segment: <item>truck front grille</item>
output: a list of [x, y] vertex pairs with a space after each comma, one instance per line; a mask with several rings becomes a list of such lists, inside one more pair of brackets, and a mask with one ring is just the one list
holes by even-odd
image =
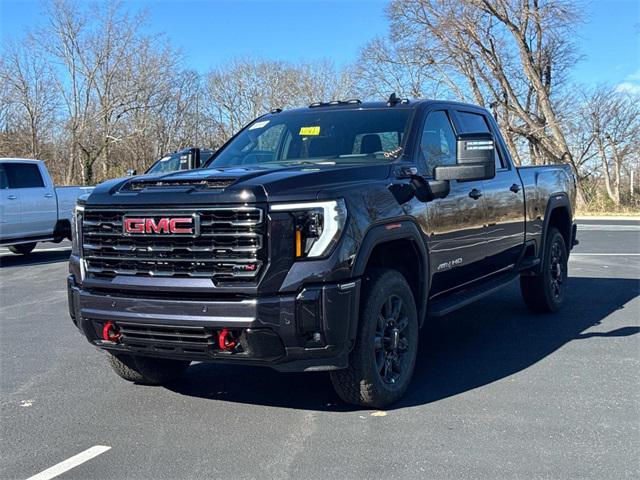
[[[210, 278], [216, 281], [234, 281], [255, 282], [265, 260], [264, 236], [265, 228], [263, 210], [258, 207], [226, 207], [158, 210], [85, 208], [82, 231], [84, 258], [88, 275], [105, 278], [121, 275], [141, 276]], [[124, 216], [156, 219], [177, 217], [196, 216], [200, 230], [193, 236], [166, 233], [136, 234], [124, 234], [123, 221]]]

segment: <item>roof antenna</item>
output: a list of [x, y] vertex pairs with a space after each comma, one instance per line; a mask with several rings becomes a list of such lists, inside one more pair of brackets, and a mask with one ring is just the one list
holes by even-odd
[[401, 99], [397, 97], [395, 92], [393, 92], [389, 97], [387, 104], [389, 106], [394, 106], [402, 101], [401, 100]]

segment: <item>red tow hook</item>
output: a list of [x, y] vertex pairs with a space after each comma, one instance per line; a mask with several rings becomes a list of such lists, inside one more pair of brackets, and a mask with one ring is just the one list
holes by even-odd
[[232, 350], [236, 347], [237, 343], [234, 337], [233, 332], [226, 328], [221, 330], [218, 339], [218, 344], [220, 349], [224, 351], [228, 351]]
[[119, 341], [121, 337], [121, 334], [118, 328], [113, 321], [109, 321], [103, 326], [102, 334], [103, 340], [115, 342]]

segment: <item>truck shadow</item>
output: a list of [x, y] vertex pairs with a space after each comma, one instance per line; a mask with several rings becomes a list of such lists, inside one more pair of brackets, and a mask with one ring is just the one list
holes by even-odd
[[10, 253], [0, 255], [0, 268], [36, 265], [40, 265], [68, 261], [71, 253], [71, 247], [67, 248], [62, 247], [60, 250], [54, 250], [50, 251], [44, 250], [36, 250], [26, 255], [22, 255]]
[[[582, 340], [605, 341], [609, 338], [634, 335], [640, 332], [640, 327], [632, 325], [607, 330], [607, 317], [640, 294], [640, 281], [631, 279], [599, 278], [572, 278], [567, 305], [559, 314], [537, 315], [528, 311], [522, 302], [517, 284], [475, 304], [464, 308], [444, 318], [435, 320], [423, 329], [414, 378], [404, 398], [389, 410], [430, 403], [486, 385], [519, 372], [542, 360], [569, 342]], [[342, 403], [333, 391], [328, 373], [282, 374], [267, 368], [236, 366], [225, 366], [202, 363], [192, 366], [181, 380], [169, 386], [172, 391], [185, 395], [236, 402], [321, 411], [351, 411], [359, 409]], [[601, 324], [597, 332], [582, 333], [588, 328]], [[629, 311], [627, 320], [637, 322], [637, 316]]]

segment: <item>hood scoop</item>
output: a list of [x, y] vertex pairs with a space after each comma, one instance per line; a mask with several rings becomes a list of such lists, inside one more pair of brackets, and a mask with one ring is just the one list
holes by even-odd
[[193, 188], [201, 190], [221, 190], [231, 185], [238, 180], [235, 178], [217, 178], [213, 179], [145, 179], [133, 180], [127, 183], [122, 190], [135, 191], [139, 191], [156, 188], [160, 189], [175, 188]]

